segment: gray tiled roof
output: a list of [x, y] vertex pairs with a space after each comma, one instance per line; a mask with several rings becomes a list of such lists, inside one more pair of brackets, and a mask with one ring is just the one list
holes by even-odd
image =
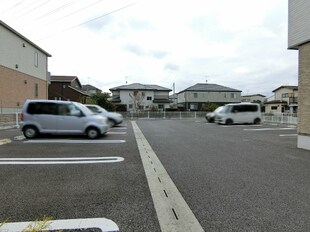
[[213, 92], [243, 92], [240, 90], [234, 89], [229, 87], [223, 86], [216, 84], [198, 83], [180, 92], [191, 91], [196, 91]]
[[109, 89], [110, 91], [121, 90], [148, 90], [165, 91], [170, 91], [172, 90], [158, 85], [143, 84], [137, 83], [132, 83], [134, 84], [124, 85], [120, 86]]

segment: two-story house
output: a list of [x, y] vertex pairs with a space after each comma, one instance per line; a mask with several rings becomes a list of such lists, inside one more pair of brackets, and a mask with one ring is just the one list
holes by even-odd
[[0, 112], [13, 112], [20, 111], [23, 104], [26, 99], [48, 99], [48, 84], [49, 80], [48, 65], [48, 57], [52, 56], [28, 39], [0, 20]]
[[102, 93], [102, 90], [97, 88], [97, 87], [94, 86], [89, 84], [85, 84], [87, 85], [82, 85], [82, 90], [87, 93], [91, 95], [99, 93]]
[[281, 86], [272, 91], [273, 93], [274, 91], [274, 100], [265, 102], [264, 104], [265, 106], [265, 112], [268, 113], [282, 113], [286, 112], [291, 113], [297, 113], [298, 105], [298, 86]]
[[216, 84], [198, 83], [178, 93], [178, 106], [181, 106], [185, 110], [192, 110], [194, 111], [203, 110], [205, 104], [210, 103], [215, 103], [219, 105], [222, 105], [230, 103], [236, 103], [241, 102], [241, 93], [242, 91], [235, 89], [223, 86]]
[[86, 103], [88, 98], [91, 96], [86, 92], [82, 91], [82, 86], [77, 76], [58, 76], [52, 75], [51, 78], [51, 82], [48, 88], [49, 93], [48, 94], [48, 99], [53, 100], [69, 100], [84, 103]]
[[112, 102], [118, 105], [122, 105], [126, 106], [127, 111], [134, 111], [132, 112], [147, 110], [145, 111], [152, 110], [164, 110], [170, 107], [169, 93], [171, 89], [156, 85], [143, 84], [137, 83], [132, 84], [124, 85], [116, 87], [109, 89], [112, 94]]
[[266, 96], [261, 94], [255, 94], [251, 95], [245, 95], [241, 96], [241, 101], [243, 102], [247, 102], [258, 103], [263, 104], [265, 102], [266, 98]]

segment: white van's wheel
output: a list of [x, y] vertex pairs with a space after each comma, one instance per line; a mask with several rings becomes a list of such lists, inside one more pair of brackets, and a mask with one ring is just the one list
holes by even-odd
[[33, 126], [27, 126], [23, 129], [23, 133], [26, 138], [30, 139], [34, 138], [38, 136], [38, 130]]
[[99, 133], [98, 129], [97, 129], [93, 127], [89, 128], [88, 128], [86, 132], [86, 133], [88, 137], [88, 138], [93, 139], [97, 138], [98, 136], [99, 138]]
[[254, 121], [254, 124], [260, 124], [261, 122], [262, 121], [258, 118], [257, 117]]
[[225, 123], [227, 125], [232, 125], [233, 124], [233, 120], [231, 119], [227, 119]]

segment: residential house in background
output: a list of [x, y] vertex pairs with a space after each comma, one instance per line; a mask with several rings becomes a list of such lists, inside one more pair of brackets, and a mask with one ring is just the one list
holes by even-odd
[[100, 93], [103, 91], [101, 90], [96, 87], [89, 84], [86, 85], [82, 85], [82, 90], [90, 95], [98, 93]]
[[0, 112], [19, 112], [26, 99], [48, 99], [48, 84], [49, 80], [48, 65], [48, 57], [52, 56], [15, 30], [0, 20]]
[[85, 103], [90, 96], [91, 95], [87, 93], [82, 90], [82, 86], [77, 76], [58, 76], [52, 75], [51, 78], [51, 82], [48, 88], [48, 99], [53, 100], [67, 100]]
[[215, 103], [219, 105], [222, 105], [230, 103], [237, 103], [241, 102], [241, 93], [242, 91], [235, 89], [223, 86], [216, 84], [198, 83], [178, 93], [178, 106], [185, 110], [199, 111], [202, 110], [207, 103]]
[[136, 111], [160, 110], [164, 110], [170, 107], [169, 93], [171, 89], [156, 85], [134, 83], [132, 84], [124, 85], [116, 87], [109, 89], [112, 94], [112, 102], [118, 106], [123, 106], [127, 111], [131, 111], [136, 112]]
[[241, 101], [244, 102], [259, 103], [261, 104], [265, 102], [266, 98], [267, 97], [261, 94], [254, 94], [252, 95], [247, 95], [241, 96]]
[[286, 113], [284, 112], [291, 113], [297, 113], [298, 107], [298, 86], [289, 86], [285, 85], [287, 86], [281, 86], [271, 92], [274, 92], [274, 100], [265, 102], [264, 104], [265, 106], [265, 112], [268, 113]]

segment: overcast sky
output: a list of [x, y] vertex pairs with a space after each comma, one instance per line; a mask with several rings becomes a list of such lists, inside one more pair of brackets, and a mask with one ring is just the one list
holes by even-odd
[[118, 0], [0, 0], [0, 19], [38, 45], [53, 56], [49, 60], [49, 70], [52, 75], [77, 75], [82, 84], [91, 84], [107, 92], [109, 88], [132, 83], [155, 84], [172, 89], [174, 82], [177, 93], [197, 83], [213, 83], [241, 90], [243, 95], [252, 94], [263, 94], [269, 97], [274, 89], [282, 85], [298, 85], [298, 51], [287, 50], [288, 3], [284, 0], [154, 0], [134, 1]]

